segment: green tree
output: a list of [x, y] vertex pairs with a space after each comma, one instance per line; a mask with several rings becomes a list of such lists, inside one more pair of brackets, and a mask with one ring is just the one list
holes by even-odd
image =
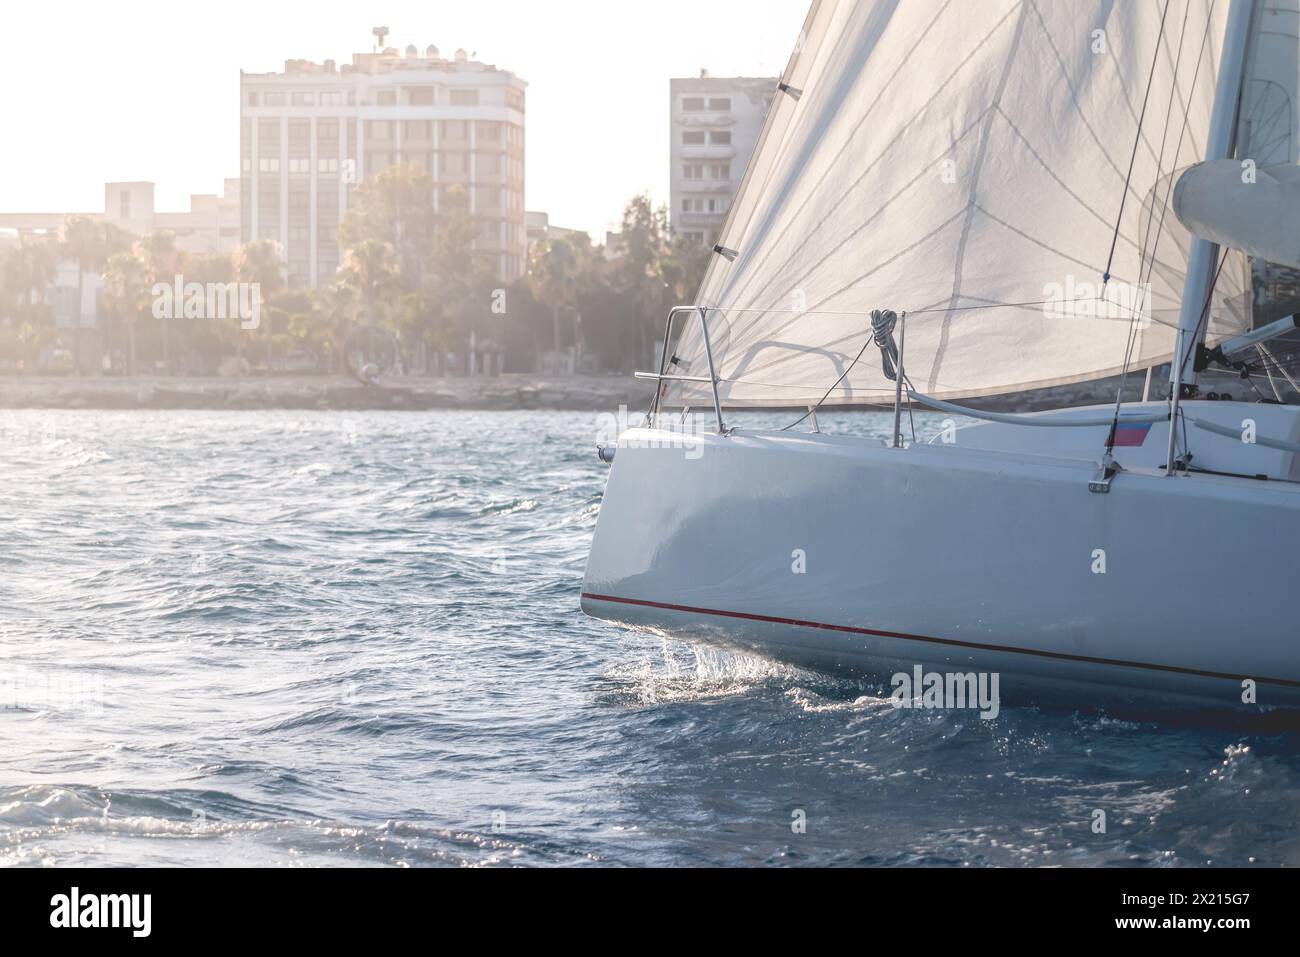
[[491, 315], [491, 306], [495, 290], [500, 287], [491, 264], [475, 250], [478, 224], [470, 212], [468, 197], [462, 188], [454, 187], [443, 192], [431, 249], [424, 289], [424, 302], [427, 308], [424, 319], [424, 332], [431, 344], [440, 349], [467, 350], [475, 323]]
[[625, 341], [625, 364], [637, 365], [648, 360], [655, 328], [674, 303], [670, 303], [670, 289], [661, 270], [661, 264], [670, 254], [670, 232], [666, 207], [655, 208], [647, 195], [642, 194], [629, 201], [623, 211], [619, 244], [621, 254], [612, 278], [614, 286], [624, 298], [632, 323], [631, 334]]
[[435, 185], [431, 177], [408, 164], [401, 164], [381, 171], [378, 175], [362, 184], [354, 191], [339, 230], [340, 245], [344, 250], [358, 247], [368, 241], [384, 243], [393, 249], [399, 290], [404, 293], [414, 292], [423, 285], [439, 224], [434, 207]]

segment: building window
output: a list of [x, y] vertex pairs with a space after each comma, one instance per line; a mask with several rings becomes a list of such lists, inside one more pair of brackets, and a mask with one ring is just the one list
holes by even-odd
[[702, 131], [685, 131], [682, 135], [682, 141], [683, 145], [692, 146], [705, 144], [705, 133]]
[[442, 124], [441, 134], [444, 139], [451, 140], [464, 140], [468, 138], [467, 128], [468, 124], [464, 121], [456, 120], [444, 120]]
[[730, 98], [711, 98], [708, 103], [708, 109], [712, 112], [730, 112], [732, 108], [732, 102]]
[[480, 102], [480, 91], [476, 89], [453, 89], [450, 93], [450, 104], [453, 106], [478, 106]]
[[265, 95], [264, 102], [266, 106], [284, 106], [286, 101], [284, 92], [269, 92]]
[[495, 122], [480, 122], [476, 124], [476, 135], [477, 139], [482, 141], [499, 142], [501, 138], [501, 131], [500, 124]]
[[242, 159], [241, 168], [242, 172], [246, 174], [251, 172], [251, 160], [246, 157]]
[[310, 133], [311, 125], [309, 120], [293, 120], [288, 123], [289, 138], [293, 141], [305, 142], [310, 140]]
[[386, 141], [392, 139], [391, 123], [388, 121], [367, 121], [367, 134], [370, 139], [381, 141]]
[[259, 103], [259, 95], [255, 92], [250, 92], [247, 96], [247, 105], [251, 107], [256, 107]]
[[421, 87], [411, 87], [406, 90], [409, 104], [417, 106], [430, 106], [434, 105], [434, 88], [431, 86], [423, 86]]
[[341, 92], [334, 91], [332, 92], [321, 92], [319, 100], [321, 106], [337, 106], [342, 105], [343, 99]]
[[380, 106], [392, 106], [397, 104], [397, 95], [395, 90], [380, 90], [377, 95], [377, 104]]
[[404, 122], [404, 135], [406, 139], [426, 141], [432, 139], [432, 121], [426, 120], [408, 120]]
[[505, 92], [505, 102], [507, 107], [518, 111], [523, 112], [525, 108], [525, 98], [522, 92], [513, 88], [507, 88]]
[[291, 174], [305, 174], [309, 173], [309, 160], [304, 158], [290, 158], [288, 162], [288, 172]]
[[706, 107], [705, 99], [701, 97], [685, 97], [682, 102], [683, 111], [688, 112], [697, 112], [704, 111]]
[[334, 120], [323, 120], [318, 123], [318, 138], [322, 140], [336, 141], [338, 139], [339, 131], [338, 121]]
[[337, 158], [320, 158], [318, 161], [318, 173], [337, 174], [339, 170], [339, 162]]
[[691, 209], [691, 199], [682, 199], [682, 212], [690, 213]]
[[713, 164], [710, 169], [712, 178], [718, 180], [729, 180], [731, 176], [731, 169], [730, 164]]
[[314, 105], [315, 97], [313, 93], [307, 92], [296, 92], [292, 94], [291, 101], [293, 106], [310, 106]]
[[119, 214], [121, 219], [129, 219], [131, 212], [131, 193], [127, 190], [121, 190], [119, 196]]
[[710, 141], [712, 145], [732, 145], [732, 133], [729, 131], [710, 131]]
[[683, 178], [689, 180], [700, 179], [704, 179], [704, 168], [703, 164], [684, 164], [682, 168], [683, 170]]
[[259, 159], [259, 172], [266, 173], [278, 173], [280, 169], [279, 159], [274, 157], [264, 157]]
[[467, 165], [467, 154], [460, 152], [443, 153], [442, 160], [442, 172], [446, 175], [458, 176], [463, 175], [468, 172]]

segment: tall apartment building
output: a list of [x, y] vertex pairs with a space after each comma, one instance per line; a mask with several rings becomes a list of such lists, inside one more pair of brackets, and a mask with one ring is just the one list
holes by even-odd
[[314, 287], [329, 282], [341, 262], [337, 231], [355, 188], [390, 166], [406, 162], [429, 174], [436, 185], [429, 202], [438, 210], [453, 187], [463, 189], [478, 227], [476, 249], [504, 282], [523, 275], [527, 245], [524, 216], [525, 82], [508, 71], [470, 59], [463, 50], [446, 60], [433, 45], [422, 54], [410, 45], [403, 55], [393, 48], [353, 56], [351, 65], [288, 60], [283, 73], [241, 74], [241, 199], [243, 240], [274, 239], [285, 252], [290, 284]]
[[677, 233], [698, 242], [713, 241], [721, 227], [760, 136], [778, 82], [776, 78], [713, 77], [706, 74], [693, 78], [670, 79], [671, 163], [670, 209], [673, 228]]

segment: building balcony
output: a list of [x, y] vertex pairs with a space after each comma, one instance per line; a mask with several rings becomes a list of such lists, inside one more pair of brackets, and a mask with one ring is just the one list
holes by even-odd
[[678, 180], [674, 182], [678, 191], [691, 194], [706, 193], [734, 195], [735, 187], [733, 181], [729, 180], [691, 179], [693, 180]]
[[678, 147], [678, 155], [680, 160], [733, 160], [737, 155], [734, 146], [728, 145], [683, 145]]
[[675, 125], [692, 128], [729, 128], [738, 124], [734, 115], [727, 113], [693, 113], [676, 114], [673, 118]]
[[673, 218], [676, 224], [680, 226], [697, 227], [717, 225], [721, 225], [726, 215], [726, 209], [714, 212], [677, 212]]

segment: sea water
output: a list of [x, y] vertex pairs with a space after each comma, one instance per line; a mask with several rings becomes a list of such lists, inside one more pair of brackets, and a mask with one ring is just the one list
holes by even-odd
[[[184, 865], [1193, 865], [1300, 864], [1300, 737], [1114, 720], [1098, 714], [1003, 708], [991, 722], [972, 712], [897, 709], [876, 691], [848, 682], [615, 628], [583, 618], [577, 603], [607, 469], [594, 456], [601, 421], [589, 413], [385, 413], [0, 411], [0, 862], [7, 864]], [[887, 435], [890, 416], [823, 414], [822, 429]], [[936, 417], [921, 417], [921, 431], [941, 429]]]

